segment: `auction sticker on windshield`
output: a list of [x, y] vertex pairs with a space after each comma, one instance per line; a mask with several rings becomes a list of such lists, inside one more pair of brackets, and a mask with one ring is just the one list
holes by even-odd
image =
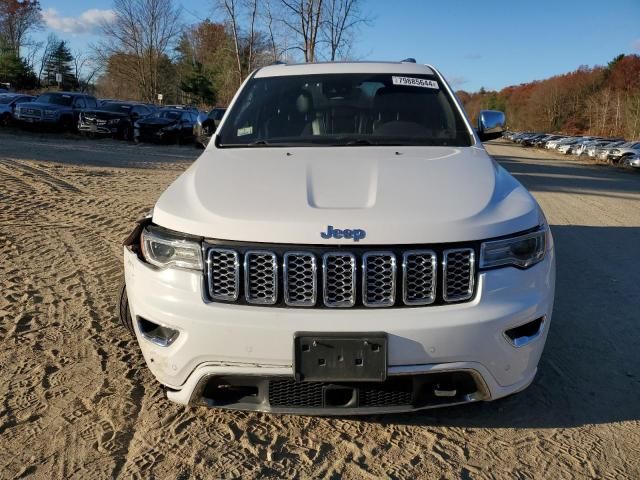
[[398, 76], [392, 76], [392, 81], [394, 85], [412, 86], [426, 88], [439, 89], [438, 83], [433, 80], [424, 79], [420, 78], [404, 77]]

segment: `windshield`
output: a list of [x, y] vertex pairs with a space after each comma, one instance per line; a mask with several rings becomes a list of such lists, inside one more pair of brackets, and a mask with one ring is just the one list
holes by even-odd
[[73, 96], [63, 94], [47, 93], [48, 94], [43, 94], [38, 97], [36, 101], [40, 103], [46, 103], [64, 106], [71, 106], [73, 101]]
[[238, 147], [267, 145], [296, 146], [323, 145], [428, 145], [471, 146], [472, 138], [452, 99], [435, 76], [427, 75], [407, 77], [387, 74], [326, 74], [318, 75], [253, 78], [242, 91], [218, 136], [218, 147]]
[[172, 110], [163, 110], [155, 113], [153, 116], [157, 118], [162, 118], [172, 120], [177, 120], [181, 117], [182, 113], [183, 112]]
[[101, 110], [126, 114], [130, 113], [132, 106], [128, 104], [114, 103], [107, 103], [100, 107]]

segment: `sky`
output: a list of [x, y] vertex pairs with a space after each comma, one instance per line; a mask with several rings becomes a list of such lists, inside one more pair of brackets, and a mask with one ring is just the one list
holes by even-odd
[[[498, 89], [574, 70], [583, 65], [604, 65], [620, 53], [640, 53], [640, 0], [541, 0], [531, 1], [477, 0], [362, 0], [371, 23], [358, 31], [352, 56], [360, 60], [400, 60], [409, 57], [437, 67], [457, 90], [477, 91], [480, 87]], [[72, 50], [81, 49], [99, 40], [98, 23], [111, 17], [112, 0], [41, 0], [46, 28], [36, 35], [43, 39], [52, 31], [70, 43]], [[213, 14], [213, 0], [183, 1], [185, 23], [194, 23]]]

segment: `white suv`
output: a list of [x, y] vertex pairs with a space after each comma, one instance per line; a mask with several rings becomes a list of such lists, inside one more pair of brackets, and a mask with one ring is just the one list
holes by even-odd
[[481, 112], [479, 132], [474, 131], [449, 85], [434, 67], [409, 62], [276, 65], [258, 69], [243, 83], [204, 154], [162, 194], [149, 218], [142, 220], [124, 244], [125, 286], [121, 294], [121, 320], [134, 331], [149, 368], [174, 402], [240, 409], [311, 414], [344, 414], [404, 411], [499, 398], [524, 389], [533, 381], [551, 320], [555, 278], [553, 242], [545, 217], [533, 197], [486, 152], [479, 140], [500, 135], [505, 116], [491, 111]]

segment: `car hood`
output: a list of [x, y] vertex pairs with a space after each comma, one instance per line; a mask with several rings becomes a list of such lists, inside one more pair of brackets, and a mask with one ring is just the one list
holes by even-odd
[[38, 108], [52, 110], [69, 110], [73, 107], [69, 106], [65, 106], [56, 104], [45, 103], [39, 102], [30, 102], [22, 104], [21, 105], [22, 108]]
[[209, 149], [162, 194], [154, 209], [153, 222], [173, 230], [209, 238], [253, 242], [316, 244], [346, 244], [355, 240], [324, 240], [320, 234], [330, 225], [337, 229], [361, 229], [367, 232], [360, 244], [396, 244], [468, 241], [500, 236], [532, 228], [541, 222], [540, 211], [534, 199], [510, 174], [491, 159], [483, 148], [415, 147], [357, 147]]

